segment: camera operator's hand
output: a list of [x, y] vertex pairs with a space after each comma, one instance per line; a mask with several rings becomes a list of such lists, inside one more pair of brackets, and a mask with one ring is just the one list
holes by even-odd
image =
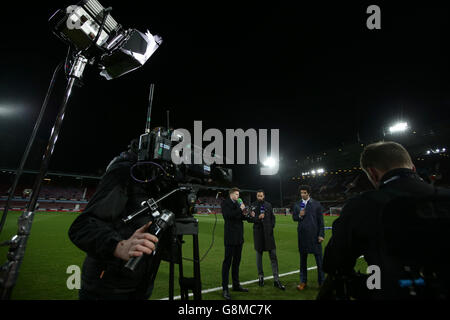
[[264, 219], [264, 214], [260, 214], [258, 218], [260, 219]]
[[254, 211], [252, 211], [250, 215], [252, 216], [250, 217], [255, 217], [255, 215], [256, 215]]
[[114, 256], [123, 260], [128, 261], [132, 257], [136, 257], [140, 256], [144, 254], [151, 254], [155, 248], [155, 243], [159, 242], [157, 237], [146, 232], [146, 231], [151, 224], [150, 222], [138, 229], [136, 231], [129, 239], [120, 241], [117, 246], [114, 252]]

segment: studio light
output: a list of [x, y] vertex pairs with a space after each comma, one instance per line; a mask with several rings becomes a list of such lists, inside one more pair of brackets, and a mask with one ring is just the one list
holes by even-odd
[[[43, 156], [39, 170], [26, 208], [18, 221], [18, 233], [9, 241], [8, 262], [1, 267], [0, 284], [0, 300], [10, 299], [18, 276], [20, 266], [25, 255], [26, 244], [30, 233], [41, 187], [48, 170], [51, 157], [61, 129], [68, 104], [74, 85], [83, 85], [82, 78], [86, 66], [97, 66], [100, 70], [100, 75], [109, 80], [119, 77], [144, 65], [161, 43], [161, 39], [147, 31], [145, 34], [133, 29], [124, 29], [110, 14], [111, 8], [105, 8], [96, 0], [84, 0], [75, 5], [58, 11], [50, 17], [49, 22], [55, 35], [69, 45], [67, 56], [55, 69], [50, 85], [37, 120], [18, 169], [0, 221], [0, 229], [2, 228], [8, 212], [8, 208], [32, 146], [53, 89], [56, 77], [59, 71], [63, 69], [67, 82], [65, 92]], [[0, 108], [2, 114], [11, 110]]]
[[96, 0], [84, 0], [75, 5], [70, 6], [65, 9], [59, 10], [48, 19], [54, 33], [62, 40], [67, 43], [77, 52], [83, 52], [84, 57], [90, 60], [91, 64], [96, 64], [101, 70], [100, 75], [109, 80], [121, 76], [142, 66], [158, 48], [162, 41], [159, 36], [153, 36], [149, 31], [143, 33], [135, 29], [124, 29], [110, 14], [111, 8], [105, 8]]

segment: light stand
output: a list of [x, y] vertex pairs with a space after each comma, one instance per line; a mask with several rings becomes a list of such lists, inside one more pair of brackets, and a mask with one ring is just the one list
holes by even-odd
[[[125, 29], [110, 16], [111, 8], [105, 8], [96, 0], [83, 0], [77, 4], [57, 11], [49, 20], [55, 34], [60, 39], [69, 44], [69, 52], [73, 49], [76, 53], [68, 75], [68, 80], [64, 96], [42, 160], [40, 169], [35, 181], [27, 207], [18, 221], [18, 233], [5, 244], [10, 246], [7, 257], [7, 262], [0, 267], [0, 299], [10, 299], [12, 290], [16, 282], [30, 232], [43, 179], [47, 173], [51, 157], [63, 123], [65, 112], [75, 83], [80, 82], [87, 63], [96, 64], [101, 70], [100, 75], [109, 80], [122, 76], [142, 66], [158, 48], [162, 41], [160, 37], [154, 36], [148, 31], [144, 34], [134, 29]], [[31, 137], [24, 154], [10, 194], [0, 224], [0, 231], [5, 221], [10, 201], [16, 187], [30, 148], [53, 87], [53, 78]], [[69, 53], [65, 62], [68, 63]], [[67, 65], [63, 68], [66, 72]], [[60, 69], [60, 65], [55, 72]]]
[[53, 91], [57, 74], [62, 67], [64, 63], [64, 61], [58, 64], [53, 73], [53, 75], [45, 98], [30, 138], [28, 142], [24, 153], [22, 157], [21, 162], [15, 176], [12, 186], [9, 192], [0, 223], [0, 235], [2, 231], [5, 224], [8, 211], [10, 207], [10, 204], [14, 196], [19, 180], [21, 176], [30, 151], [34, 141], [41, 122], [46, 110], [51, 94]]
[[11, 294], [17, 279], [19, 271], [25, 252], [27, 241], [30, 234], [38, 198], [43, 180], [48, 170], [50, 159], [53, 153], [56, 142], [63, 123], [65, 113], [72, 91], [73, 86], [77, 80], [81, 79], [86, 65], [88, 61], [80, 52], [76, 56], [70, 71], [67, 85], [61, 106], [51, 133], [47, 147], [42, 160], [40, 169], [35, 181], [32, 191], [30, 200], [27, 207], [18, 220], [18, 232], [8, 243], [10, 246], [7, 257], [8, 261], [0, 268], [1, 275], [0, 282], [0, 299], [5, 300], [11, 298]]

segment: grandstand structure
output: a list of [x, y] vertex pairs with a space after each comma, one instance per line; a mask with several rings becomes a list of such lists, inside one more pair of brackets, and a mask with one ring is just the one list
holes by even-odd
[[[90, 198], [94, 193], [97, 185], [101, 177], [81, 175], [57, 172], [49, 172], [44, 179], [38, 199], [38, 207], [37, 211], [65, 211], [80, 212], [85, 208]], [[27, 170], [22, 174], [21, 180], [17, 187], [10, 206], [12, 210], [22, 210], [26, 208], [37, 171]], [[3, 210], [9, 194], [15, 174], [14, 170], [4, 168], [0, 170], [0, 209]]]
[[[43, 182], [38, 200], [38, 207], [37, 211], [53, 211], [82, 212], [94, 193], [98, 184], [102, 177], [56, 172], [49, 172]], [[220, 204], [228, 194], [229, 188], [218, 186], [208, 186], [194, 185], [199, 189], [196, 207], [196, 213], [201, 214], [213, 214], [217, 213], [221, 214], [221, 209]], [[37, 171], [26, 170], [22, 175], [21, 180], [16, 190], [10, 206], [13, 211], [20, 211], [25, 209], [30, 198], [31, 191]], [[15, 174], [15, 170], [4, 168], [0, 170], [0, 210], [4, 209]], [[246, 204], [250, 202], [250, 195], [255, 193], [255, 190], [245, 189], [241, 189], [241, 197]]]
[[[359, 166], [359, 157], [366, 144], [382, 140], [396, 141], [405, 146], [411, 155], [414, 163], [420, 176], [426, 181], [439, 186], [450, 187], [450, 153], [447, 144], [450, 140], [450, 128], [446, 125], [435, 125], [431, 128], [422, 127], [397, 135], [386, 134], [375, 137], [369, 141], [357, 141], [338, 146], [283, 163], [283, 173], [279, 179], [283, 186], [282, 195], [285, 206], [273, 209], [276, 214], [290, 214], [294, 203], [299, 200], [298, 185], [305, 184], [312, 186], [312, 196], [323, 204], [327, 212], [333, 214], [339, 214], [341, 206], [347, 199], [360, 193], [373, 188], [364, 172]], [[49, 172], [44, 181], [38, 200], [38, 211], [73, 211], [78, 212], [83, 210], [94, 193], [101, 176], [92, 176], [55, 172]], [[201, 187], [199, 192], [195, 211], [200, 214], [221, 213], [220, 204], [227, 195], [228, 188], [219, 186]], [[13, 210], [23, 210], [27, 204], [37, 171], [25, 171], [17, 188], [11, 206]], [[0, 209], [3, 209], [14, 178], [14, 170], [3, 168], [0, 172]], [[241, 196], [246, 204], [250, 204], [251, 196], [256, 190], [241, 190]]]
[[394, 141], [400, 143], [409, 151], [418, 173], [424, 180], [437, 186], [450, 187], [450, 153], [447, 145], [450, 141], [450, 128], [445, 123], [441, 125], [435, 124], [431, 127], [416, 128], [400, 134], [384, 134], [374, 137], [368, 141], [356, 141], [352, 143], [343, 144], [334, 148], [307, 155], [292, 162], [286, 166], [285, 175], [283, 180], [284, 194], [283, 202], [292, 205], [298, 198], [298, 186], [302, 184], [310, 185], [312, 189], [312, 196], [323, 204], [327, 209], [332, 208], [333, 213], [339, 213], [339, 209], [346, 200], [355, 195], [373, 188], [366, 175], [360, 167], [359, 162], [360, 155], [366, 145], [379, 141]]

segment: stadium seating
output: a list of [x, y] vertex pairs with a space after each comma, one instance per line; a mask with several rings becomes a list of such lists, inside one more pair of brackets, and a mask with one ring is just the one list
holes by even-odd
[[[38, 211], [82, 211], [85, 207], [88, 201], [95, 191], [95, 184], [91, 184], [78, 187], [75, 185], [80, 185], [80, 180], [77, 180], [72, 177], [65, 177], [56, 182], [49, 180], [44, 182], [39, 193], [38, 204]], [[22, 179], [25, 181], [19, 183], [14, 194], [13, 200], [10, 207], [17, 210], [22, 210], [26, 208], [29, 198], [27, 190], [31, 190], [34, 182], [34, 176], [29, 176]], [[0, 175], [0, 209], [4, 208], [12, 183], [13, 174], [2, 172]]]

